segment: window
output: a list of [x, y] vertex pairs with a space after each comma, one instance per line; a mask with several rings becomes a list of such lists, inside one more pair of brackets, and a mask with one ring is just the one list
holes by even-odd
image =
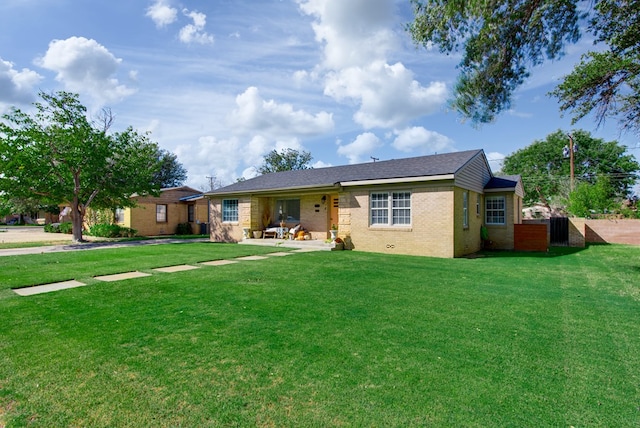
[[480, 216], [481, 212], [480, 210], [481, 202], [481, 198], [480, 194], [478, 194], [476, 200], [476, 215], [479, 216]]
[[486, 215], [486, 224], [491, 225], [501, 225], [505, 224], [506, 214], [506, 205], [504, 196], [492, 196], [490, 197], [486, 197], [485, 211]]
[[238, 222], [239, 216], [239, 207], [237, 199], [227, 199], [222, 201], [222, 222]]
[[380, 193], [370, 193], [370, 225], [411, 225], [411, 192], [380, 192]]
[[166, 223], [167, 221], [167, 205], [165, 204], [160, 204], [156, 205], [156, 222], [161, 223]]
[[276, 201], [276, 218], [279, 222], [283, 221], [286, 223], [300, 223], [300, 199], [282, 199]]
[[115, 222], [118, 223], [124, 223], [125, 219], [124, 216], [125, 212], [123, 208], [116, 208], [115, 211]]
[[463, 228], [467, 229], [469, 226], [468, 200], [469, 192], [464, 190], [463, 195]]
[[194, 222], [195, 220], [195, 205], [190, 204], [189, 206], [188, 204], [188, 217], [187, 221], [190, 222]]

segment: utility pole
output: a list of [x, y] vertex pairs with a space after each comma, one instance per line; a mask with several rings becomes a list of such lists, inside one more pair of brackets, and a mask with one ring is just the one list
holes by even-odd
[[216, 188], [214, 186], [215, 184], [215, 176], [206, 176], [206, 177], [209, 181], [210, 191], [212, 191]]
[[[573, 137], [571, 134], [567, 134], [569, 141], [568, 154], [570, 162], [570, 190], [573, 191], [574, 189], [574, 153], [577, 149], [577, 145], [574, 144]], [[566, 149], [566, 145], [565, 148]]]

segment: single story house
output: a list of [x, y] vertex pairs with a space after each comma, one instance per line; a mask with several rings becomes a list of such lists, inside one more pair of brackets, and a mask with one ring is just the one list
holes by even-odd
[[206, 231], [208, 215], [208, 201], [201, 191], [185, 186], [161, 189], [159, 196], [132, 196], [136, 201], [136, 207], [116, 209], [116, 223], [121, 226], [136, 229], [140, 236], [151, 236], [175, 234], [178, 224], [189, 223], [192, 227], [193, 233], [199, 234]]
[[205, 193], [210, 200], [210, 236], [213, 241], [236, 242], [244, 238], [243, 230], [263, 230], [270, 226], [294, 227], [299, 224], [313, 239], [326, 240], [332, 227], [337, 227], [339, 236], [354, 250], [451, 258], [473, 253], [482, 249], [481, 228], [486, 226], [491, 247], [497, 249], [513, 249], [514, 224], [521, 223], [523, 188], [520, 176], [499, 177], [493, 176], [483, 149], [325, 168], [269, 173]]

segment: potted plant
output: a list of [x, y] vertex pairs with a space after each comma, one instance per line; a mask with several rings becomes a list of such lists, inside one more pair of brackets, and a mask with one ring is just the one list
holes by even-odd
[[331, 237], [332, 242], [335, 242], [337, 237], [338, 230], [338, 226], [336, 224], [332, 224], [331, 227], [330, 231]]

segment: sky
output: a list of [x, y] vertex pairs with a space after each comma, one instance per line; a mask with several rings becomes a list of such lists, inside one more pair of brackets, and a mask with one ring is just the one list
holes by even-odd
[[288, 148], [311, 152], [315, 168], [483, 148], [493, 170], [498, 172], [502, 158], [558, 130], [585, 129], [598, 138], [620, 141], [638, 159], [638, 140], [631, 134], [620, 134], [614, 121], [598, 129], [590, 116], [571, 126], [570, 116], [561, 117], [557, 101], [547, 95], [593, 45], [587, 38], [567, 47], [564, 58], [536, 67], [524, 85], [516, 92], [511, 110], [502, 113], [494, 123], [475, 126], [447, 107], [461, 57], [414, 45], [405, 27], [413, 18], [409, 0], [1, 0], [0, 5], [0, 113], [6, 113], [13, 106], [29, 112], [39, 93], [63, 90], [80, 94], [80, 100], [96, 118], [102, 108], [109, 107], [116, 117], [112, 130], [118, 132], [130, 126], [149, 135], [161, 148], [175, 153], [188, 172], [187, 185], [207, 191], [212, 179], [218, 185], [231, 184], [241, 177], [252, 178], [268, 152]]

